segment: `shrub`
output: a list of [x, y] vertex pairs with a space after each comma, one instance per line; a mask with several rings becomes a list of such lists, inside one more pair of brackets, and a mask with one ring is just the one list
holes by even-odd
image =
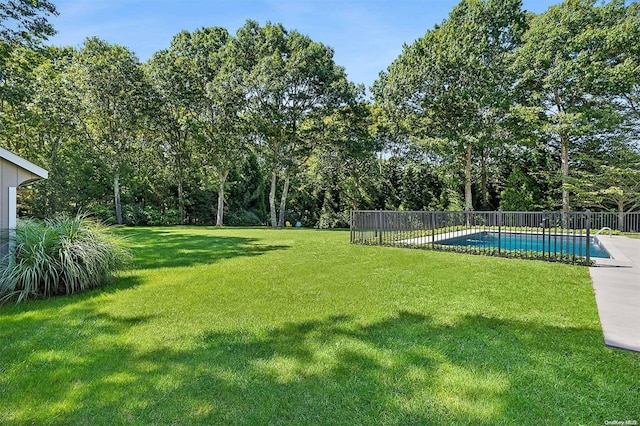
[[500, 193], [500, 209], [504, 211], [532, 211], [536, 208], [534, 199], [538, 198], [534, 190], [535, 186], [534, 182], [519, 169], [515, 168], [511, 173], [506, 182], [504, 190]]
[[349, 212], [343, 212], [323, 211], [321, 214], [316, 227], [321, 229], [338, 228], [349, 228]]
[[0, 275], [0, 299], [4, 301], [15, 298], [20, 302], [29, 298], [37, 298], [74, 293], [104, 285], [109, 281], [112, 272], [125, 265], [130, 257], [129, 251], [124, 247], [122, 239], [109, 232], [105, 226], [82, 215], [73, 217], [64, 215], [42, 222], [34, 220], [23, 220], [19, 222], [12, 239], [13, 250], [3, 257]]
[[263, 222], [260, 218], [254, 211], [241, 210], [227, 213], [224, 219], [225, 223], [231, 226], [259, 226], [263, 224]]
[[152, 226], [173, 225], [180, 224], [180, 214], [178, 210], [174, 209], [165, 209], [161, 210], [151, 205], [127, 204], [123, 206], [123, 220], [126, 225], [133, 226]]
[[115, 224], [116, 222], [115, 212], [113, 207], [109, 207], [101, 205], [95, 205], [88, 208], [88, 213], [91, 217], [95, 217], [99, 221], [103, 223], [110, 224]]

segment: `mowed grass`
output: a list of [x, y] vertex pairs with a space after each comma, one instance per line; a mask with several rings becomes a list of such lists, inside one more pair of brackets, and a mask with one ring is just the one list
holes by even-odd
[[119, 229], [128, 238], [135, 257], [135, 265], [108, 288], [74, 296], [0, 307], [0, 424], [301, 424], [325, 425], [415, 424], [604, 424], [608, 420], [640, 420], [640, 354], [605, 347], [587, 267], [414, 250], [350, 245], [348, 231], [180, 228]]

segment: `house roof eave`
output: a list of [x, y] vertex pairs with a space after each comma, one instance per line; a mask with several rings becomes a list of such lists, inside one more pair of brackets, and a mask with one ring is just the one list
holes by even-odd
[[22, 168], [43, 179], [48, 179], [48, 171], [20, 157], [5, 149], [0, 147], [0, 157]]

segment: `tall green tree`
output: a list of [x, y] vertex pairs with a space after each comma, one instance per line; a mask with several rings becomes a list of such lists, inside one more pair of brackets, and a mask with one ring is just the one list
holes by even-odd
[[464, 0], [454, 8], [446, 21], [432, 29], [410, 46], [405, 46], [402, 53], [374, 85], [375, 99], [396, 122], [401, 124], [407, 135], [428, 149], [463, 165], [465, 210], [473, 210], [472, 169], [474, 162], [474, 153], [487, 141], [494, 138], [496, 128], [511, 103], [510, 88], [513, 76], [509, 69], [510, 54], [519, 45], [526, 26], [526, 19], [519, 0]]
[[[373, 122], [370, 103], [364, 101], [360, 101], [340, 108], [324, 118], [322, 129], [317, 129], [314, 136], [320, 140], [302, 173], [297, 177], [298, 187], [293, 193], [292, 204], [297, 204], [298, 216], [296, 218], [323, 228], [328, 227], [344, 226], [348, 224], [350, 210], [373, 208], [379, 180], [379, 172], [376, 159], [376, 152], [382, 148], [378, 140], [374, 139], [371, 129]], [[305, 200], [304, 209], [300, 204], [300, 200]], [[306, 197], [300, 195], [304, 192]]]
[[152, 115], [154, 131], [159, 150], [165, 156], [167, 171], [166, 176], [169, 181], [175, 182], [177, 193], [177, 201], [180, 218], [180, 223], [185, 223], [186, 216], [185, 203], [185, 192], [186, 180], [192, 165], [193, 138], [190, 131], [191, 106], [196, 95], [195, 89], [183, 78], [184, 73], [183, 66], [182, 53], [173, 49], [166, 49], [155, 53], [146, 65], [145, 70], [159, 102], [159, 107]]
[[77, 172], [83, 168], [70, 151], [81, 149], [86, 156], [87, 150], [77, 143], [81, 138], [79, 122], [81, 102], [72, 82], [65, 78], [73, 61], [74, 49], [68, 48], [49, 47], [42, 51], [43, 61], [33, 70], [30, 101], [27, 105], [31, 119], [29, 125], [33, 131], [28, 144], [35, 149], [40, 160], [50, 172], [50, 177], [39, 185], [42, 199], [35, 211], [43, 216], [64, 212], [74, 213], [72, 205], [79, 195], [71, 180], [87, 180], [87, 176]]
[[134, 150], [141, 124], [145, 118], [149, 89], [141, 65], [133, 53], [123, 46], [110, 44], [93, 36], [86, 40], [83, 47], [78, 51], [70, 77], [77, 83], [76, 89], [82, 96], [81, 118], [86, 136], [93, 145], [109, 169], [112, 177], [115, 214], [117, 224], [123, 224], [121, 196], [122, 184], [121, 179], [130, 171], [131, 157]]
[[[286, 206], [291, 178], [308, 159], [319, 140], [313, 136], [313, 129], [321, 125], [322, 117], [330, 114], [333, 109], [354, 99], [353, 85], [348, 84], [344, 69], [335, 64], [332, 49], [305, 36], [296, 31], [288, 31], [280, 24], [266, 24], [263, 28], [253, 21], [248, 21], [238, 32], [234, 48], [239, 66], [246, 72], [250, 90], [250, 101], [247, 116], [254, 127], [261, 156], [270, 169], [271, 181], [269, 196], [271, 226], [284, 226]], [[277, 213], [275, 200], [279, 178], [283, 183], [280, 200], [279, 217]]]
[[523, 46], [518, 50], [515, 60], [515, 66], [520, 76], [517, 87], [522, 96], [521, 102], [533, 112], [537, 122], [537, 131], [547, 136], [549, 142], [560, 149], [562, 185], [562, 210], [567, 213], [570, 209], [570, 193], [568, 183], [570, 173], [571, 151], [579, 151], [580, 145], [589, 136], [608, 131], [619, 122], [619, 117], [614, 113], [611, 103], [605, 96], [613, 87], [608, 83], [615, 60], [615, 53], [609, 49], [607, 35], [626, 14], [624, 1], [614, 1], [597, 7], [594, 0], [567, 0], [532, 19], [530, 28], [525, 35]]
[[579, 163], [574, 174], [568, 181], [569, 189], [575, 194], [577, 203], [582, 206], [606, 211], [613, 210], [618, 213], [618, 230], [624, 230], [624, 219], [627, 214], [640, 208], [640, 147], [626, 139], [626, 135], [622, 133], [618, 135], [607, 135], [605, 142], [597, 139], [589, 143], [589, 148], [578, 157]]
[[82, 114], [82, 97], [74, 80], [72, 68], [75, 52], [72, 48], [45, 47], [35, 51], [25, 46], [12, 50], [10, 64], [22, 64], [13, 69], [8, 83], [12, 86], [13, 95], [4, 101], [0, 110], [0, 143], [5, 147], [49, 170], [49, 179], [40, 181], [31, 188], [23, 188], [19, 193], [20, 211], [26, 211], [31, 215], [41, 217], [63, 212], [75, 213], [79, 210], [86, 210], [105, 202], [105, 190], [109, 191], [109, 181], [105, 182], [106, 171], [95, 150], [87, 141]]
[[587, 70], [592, 80], [589, 86], [591, 90], [595, 89], [600, 96], [611, 102], [624, 117], [631, 121], [632, 126], [636, 127], [640, 118], [640, 3], [632, 2], [627, 5], [620, 1], [614, 1], [599, 12], [606, 15], [606, 20], [602, 25], [590, 26], [584, 29], [581, 40], [589, 46], [588, 55], [581, 59], [590, 66]]
[[27, 44], [31, 44], [35, 42], [46, 38], [55, 34], [54, 28], [47, 20], [48, 17], [58, 14], [56, 7], [50, 0], [7, 0], [0, 3], [0, 42]]
[[16, 91], [20, 88], [15, 86], [16, 80], [12, 73], [22, 74], [32, 68], [34, 57], [25, 61], [23, 52], [12, 53], [16, 50], [24, 49], [31, 50], [38, 46], [40, 42], [55, 34], [53, 26], [46, 19], [58, 13], [53, 3], [47, 0], [34, 1], [30, 0], [7, 0], [0, 3], [0, 102], [15, 102]]
[[31, 123], [32, 117], [28, 106], [37, 87], [35, 83], [34, 69], [46, 60], [40, 53], [24, 46], [15, 46], [6, 58], [5, 66], [0, 69], [0, 139], [4, 147], [14, 152], [32, 159], [31, 153], [25, 152], [29, 149], [28, 144], [32, 128]]
[[[241, 73], [233, 56], [233, 51], [229, 48], [232, 38], [225, 29], [217, 27], [200, 29], [191, 33], [184, 31], [175, 36], [169, 49], [154, 56], [155, 69], [162, 82], [165, 99], [173, 104], [171, 113], [174, 120], [172, 133], [178, 161], [183, 157], [182, 147], [188, 136], [194, 141], [202, 166], [211, 171], [217, 184], [218, 195], [216, 214], [216, 225], [222, 226], [224, 221], [225, 185], [230, 172], [241, 164], [246, 153], [247, 138], [243, 115], [247, 96]], [[188, 134], [181, 133], [183, 128], [187, 130]]]

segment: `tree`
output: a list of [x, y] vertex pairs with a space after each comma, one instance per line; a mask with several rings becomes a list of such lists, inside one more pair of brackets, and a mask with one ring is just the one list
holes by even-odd
[[211, 163], [217, 175], [218, 183], [218, 195], [216, 221], [216, 225], [223, 226], [223, 221], [225, 184], [230, 172], [242, 165], [246, 158], [249, 139], [244, 114], [246, 113], [247, 93], [246, 86], [243, 80], [244, 76], [238, 68], [236, 59], [233, 55], [233, 50], [228, 46], [224, 46], [219, 53], [219, 67], [213, 79], [207, 83], [205, 95], [208, 120], [211, 125], [207, 127], [208, 147]]
[[613, 205], [618, 214], [618, 229], [624, 230], [624, 219], [627, 213], [637, 210], [640, 206], [640, 161], [636, 160], [636, 163], [628, 163], [619, 166], [603, 165], [600, 168], [600, 174], [596, 174], [597, 177], [590, 186], [593, 191], [589, 194], [597, 206], [605, 208]]
[[58, 13], [53, 3], [47, 0], [6, 0], [6, 2], [0, 3], [0, 44], [5, 43], [15, 43], [31, 45], [38, 40], [44, 39], [55, 34], [53, 26], [47, 21], [47, 17]]
[[500, 193], [500, 209], [504, 211], [531, 211], [535, 209], [535, 197], [536, 187], [529, 177], [525, 176], [523, 172], [517, 167], [511, 173], [506, 181], [504, 190]]
[[[247, 117], [254, 127], [257, 136], [258, 148], [264, 161], [271, 168], [271, 183], [269, 195], [271, 226], [284, 226], [285, 215], [290, 179], [306, 161], [319, 141], [312, 136], [321, 123], [323, 117], [331, 113], [332, 109], [354, 99], [353, 87], [347, 83], [345, 71], [334, 63], [332, 49], [314, 41], [296, 31], [287, 32], [281, 24], [267, 24], [262, 28], [255, 21], [249, 21], [238, 32], [234, 48], [239, 67], [246, 72], [250, 90], [250, 99]], [[283, 181], [280, 204], [280, 213], [278, 219], [275, 202], [278, 179]]]
[[149, 91], [141, 66], [134, 54], [123, 46], [110, 44], [95, 37], [86, 39], [83, 47], [76, 55], [71, 77], [77, 84], [77, 90], [82, 98], [81, 122], [85, 125], [84, 132], [109, 168], [112, 177], [116, 223], [123, 224], [121, 196], [121, 178], [127, 173], [140, 125], [145, 115]]
[[623, 2], [615, 1], [599, 12], [605, 15], [604, 25], [592, 26], [584, 31], [581, 38], [589, 47], [588, 56], [589, 74], [593, 80], [590, 86], [599, 89], [600, 96], [604, 98], [616, 107], [618, 112], [631, 122], [632, 126], [637, 128], [640, 117], [640, 3], [632, 2], [626, 7]]
[[47, 21], [47, 17], [58, 14], [54, 5], [48, 0], [33, 1], [27, 0], [8, 0], [0, 3], [0, 102], [4, 100], [7, 95], [5, 88], [5, 83], [8, 78], [9, 69], [29, 65], [30, 61], [25, 62], [9, 63], [10, 57], [15, 49], [25, 47], [31, 50], [41, 41], [55, 34], [53, 26]]
[[[371, 130], [373, 119], [371, 112], [371, 104], [361, 100], [353, 104], [343, 106], [324, 118], [322, 129], [318, 129], [315, 137], [319, 139], [312, 155], [298, 178], [299, 188], [294, 192], [292, 204], [297, 204], [298, 219], [322, 228], [347, 226], [351, 209], [374, 208], [380, 177], [375, 153], [382, 148], [378, 140], [374, 139]], [[305, 204], [303, 209], [299, 204]]]
[[6, 65], [0, 69], [0, 138], [4, 146], [14, 152], [25, 155], [29, 138], [31, 114], [28, 106], [35, 90], [34, 79], [34, 71], [45, 59], [41, 54], [27, 47], [21, 46], [15, 46], [7, 57]]
[[509, 69], [509, 55], [519, 44], [526, 27], [526, 19], [519, 0], [473, 1], [464, 0], [453, 9], [448, 19], [411, 45], [405, 46], [402, 53], [381, 76], [374, 88], [375, 101], [402, 126], [411, 139], [444, 157], [463, 160], [464, 168], [465, 211], [473, 210], [472, 181], [473, 153], [487, 141], [495, 138], [495, 130], [511, 104], [510, 88], [513, 77]]
[[72, 48], [45, 47], [36, 51], [26, 47], [17, 47], [12, 52], [9, 63], [18, 65], [12, 69], [6, 87], [11, 87], [12, 95], [2, 103], [0, 110], [0, 139], [3, 146], [18, 154], [35, 162], [49, 171], [49, 179], [40, 181], [35, 185], [23, 189], [18, 193], [19, 209], [33, 216], [44, 217], [63, 212], [74, 214], [81, 210], [85, 211], [100, 203], [104, 203], [110, 188], [107, 171], [91, 145], [87, 143], [82, 114], [82, 98], [73, 79], [74, 73], [72, 69], [75, 52]]
[[165, 100], [171, 103], [171, 124], [169, 142], [174, 150], [177, 163], [183, 164], [187, 137], [191, 138], [195, 144], [202, 166], [213, 171], [218, 187], [216, 225], [223, 226], [225, 185], [230, 172], [242, 163], [246, 150], [246, 131], [242, 115], [247, 97], [241, 74], [236, 65], [232, 50], [228, 47], [232, 39], [225, 29], [217, 27], [197, 30], [192, 33], [184, 31], [175, 36], [169, 49], [154, 55], [152, 62], [153, 68]]
[[640, 206], [640, 153], [637, 148], [623, 138], [622, 136], [607, 143], [595, 143], [597, 152], [583, 153], [580, 158], [580, 167], [568, 182], [569, 189], [575, 193], [578, 201], [582, 206], [604, 210], [615, 210], [618, 215], [618, 230], [624, 230], [624, 219], [627, 213], [637, 210]]
[[516, 52], [515, 65], [521, 76], [517, 84], [517, 89], [521, 94], [523, 104], [532, 109], [539, 122], [538, 130], [548, 136], [549, 143], [559, 146], [561, 154], [562, 198], [562, 210], [567, 213], [570, 209], [570, 193], [568, 183], [570, 172], [570, 152], [579, 149], [580, 143], [585, 141], [587, 136], [608, 131], [619, 122], [610, 102], [605, 96], [611, 89], [608, 79], [615, 59], [608, 47], [607, 34], [625, 14], [624, 2], [616, 1], [600, 6], [594, 6], [595, 0], [567, 0], [559, 5], [553, 6], [546, 12], [533, 18], [530, 29], [525, 35], [523, 46]]
[[[35, 210], [41, 217], [61, 212], [75, 213], [71, 205], [81, 194], [77, 194], [76, 188], [71, 181], [88, 180], [86, 175], [81, 174], [82, 168], [80, 162], [88, 162], [90, 156], [81, 144], [76, 143], [80, 136], [79, 132], [80, 100], [74, 90], [73, 83], [65, 78], [72, 63], [74, 52], [71, 48], [48, 47], [42, 51], [43, 61], [33, 70], [30, 99], [27, 105], [31, 119], [29, 125], [31, 132], [29, 143], [50, 173], [49, 179], [45, 180], [39, 185], [42, 199]], [[72, 152], [81, 149], [85, 160], [80, 161]]]
[[170, 181], [176, 181], [178, 207], [181, 225], [185, 223], [185, 180], [191, 165], [191, 153], [193, 149], [193, 139], [190, 133], [189, 125], [190, 111], [189, 106], [195, 96], [194, 90], [183, 78], [182, 62], [179, 58], [181, 54], [170, 49], [166, 49], [155, 53], [145, 67], [145, 71], [159, 101], [159, 107], [152, 117], [159, 150], [165, 159], [168, 170], [167, 177]]

